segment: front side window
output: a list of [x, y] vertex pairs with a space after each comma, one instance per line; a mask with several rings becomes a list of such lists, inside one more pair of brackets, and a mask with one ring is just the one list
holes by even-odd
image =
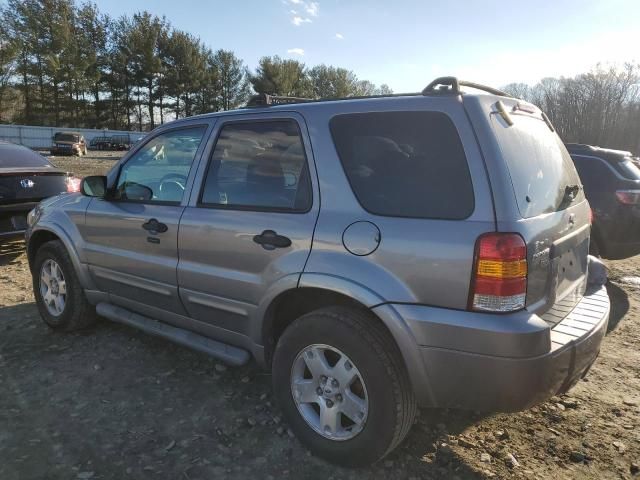
[[408, 111], [404, 112], [378, 112], [338, 115], [329, 122], [336, 149], [354, 193], [363, 208], [374, 214], [388, 216], [456, 220], [468, 218], [474, 210], [474, 193], [466, 156], [457, 130], [450, 118], [444, 113], [431, 111], [417, 112]]
[[255, 122], [242, 122], [225, 125], [221, 130], [211, 159], [202, 194], [201, 204], [221, 208], [234, 208], [251, 210], [306, 211], [310, 208], [311, 200], [310, 180], [302, 140], [297, 123], [293, 119]]
[[132, 157], [125, 163], [120, 172], [115, 191], [115, 199], [120, 200], [151, 202], [166, 202], [179, 203], [184, 196], [187, 178], [192, 164], [206, 130], [206, 126], [197, 126], [162, 133], [149, 141]]

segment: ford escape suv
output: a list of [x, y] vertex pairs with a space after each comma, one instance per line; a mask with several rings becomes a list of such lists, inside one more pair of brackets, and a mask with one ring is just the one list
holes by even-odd
[[403, 441], [415, 419], [417, 405], [506, 412], [524, 409], [572, 387], [594, 362], [607, 326], [610, 304], [605, 288], [588, 283], [589, 207], [570, 157], [546, 116], [537, 107], [490, 88], [446, 77], [433, 81], [422, 93], [329, 101], [257, 96], [246, 109], [187, 118], [161, 126], [137, 145], [104, 177], [85, 177], [81, 194], [67, 194], [43, 202], [28, 215], [28, 253], [36, 300], [43, 320], [55, 330], [71, 330], [89, 325], [98, 315], [177, 342], [238, 366], [253, 359], [272, 372], [274, 393], [293, 431], [313, 452], [336, 463], [359, 466], [380, 459]]

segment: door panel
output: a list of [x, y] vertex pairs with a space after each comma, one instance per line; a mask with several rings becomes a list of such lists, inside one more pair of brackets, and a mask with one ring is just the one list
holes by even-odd
[[192, 168], [199, 160], [210, 124], [199, 122], [195, 124], [161, 130], [154, 134], [121, 165], [108, 199], [94, 198], [87, 209], [82, 233], [86, 244], [86, 255], [90, 270], [99, 289], [110, 294], [111, 301], [116, 304], [136, 302], [141, 306], [148, 305], [178, 314], [186, 314], [178, 293], [176, 269], [178, 261], [178, 231], [180, 219], [186, 205], [197, 168]]
[[310, 250], [318, 209], [315, 179], [308, 172], [314, 171], [304, 121], [294, 114], [274, 116], [243, 116], [243, 121], [219, 122], [216, 141], [208, 167], [201, 172], [203, 188], [192, 200], [182, 216], [178, 240], [179, 248], [178, 280], [181, 298], [190, 316], [198, 320], [232, 331], [250, 335], [252, 316], [269, 287], [285, 276], [298, 275], [302, 272]]
[[[311, 246], [311, 238], [315, 221], [315, 212], [299, 215], [291, 214], [220, 210], [188, 207], [182, 217], [179, 236], [180, 252], [178, 275], [181, 297], [190, 315], [199, 320], [211, 323], [226, 329], [248, 334], [249, 319], [270, 284], [289, 274], [302, 272]], [[292, 247], [267, 250], [255, 242], [252, 238], [265, 230], [272, 230], [291, 239]]]
[[[149, 205], [93, 199], [88, 209], [84, 230], [87, 260], [98, 288], [111, 294], [154, 305], [178, 313], [185, 312], [178, 298], [176, 280], [178, 223], [184, 208], [180, 206]], [[167, 232], [154, 234], [143, 229], [142, 225], [153, 217], [167, 226]]]

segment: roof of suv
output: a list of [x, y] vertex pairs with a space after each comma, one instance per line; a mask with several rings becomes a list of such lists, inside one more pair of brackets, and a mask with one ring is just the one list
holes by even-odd
[[[207, 113], [186, 118], [177, 121], [185, 121], [197, 118], [206, 118], [245, 113], [256, 113], [290, 109], [293, 104], [296, 109], [309, 109], [315, 106], [348, 102], [376, 102], [386, 99], [436, 96], [481, 95], [488, 95], [503, 97], [511, 97], [508, 93], [485, 85], [457, 79], [456, 77], [438, 77], [420, 92], [376, 95], [353, 97], [318, 99], [314, 99], [295, 97], [275, 96], [262, 93], [251, 97], [247, 105], [240, 109], [218, 112]], [[463, 87], [473, 89], [481, 92], [474, 92], [460, 89]]]
[[596, 156], [610, 162], [618, 162], [626, 160], [634, 155], [631, 152], [627, 151], [604, 148], [590, 145], [574, 143], [566, 143], [566, 147], [570, 154], [576, 154]]

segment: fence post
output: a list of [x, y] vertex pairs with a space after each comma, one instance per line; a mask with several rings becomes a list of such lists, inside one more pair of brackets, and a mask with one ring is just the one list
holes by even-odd
[[23, 144], [22, 127], [23, 126], [18, 126], [18, 136], [19, 144], [21, 145]]

